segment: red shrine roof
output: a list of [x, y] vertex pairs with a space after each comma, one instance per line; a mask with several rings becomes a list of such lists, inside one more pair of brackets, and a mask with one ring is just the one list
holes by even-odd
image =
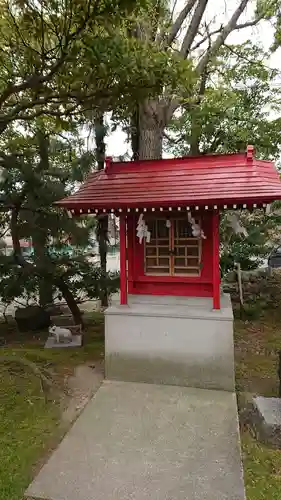
[[91, 173], [85, 182], [76, 193], [58, 202], [59, 205], [76, 212], [92, 211], [135, 208], [179, 207], [199, 205], [220, 206], [234, 204], [254, 204], [269, 203], [277, 199], [281, 199], [281, 184], [279, 174], [274, 164], [270, 161], [259, 160], [255, 159], [253, 146], [248, 146], [247, 152], [243, 153], [218, 155], [208, 155], [170, 159], [136, 161], [132, 162], [112, 162], [112, 158], [107, 158], [105, 169]]

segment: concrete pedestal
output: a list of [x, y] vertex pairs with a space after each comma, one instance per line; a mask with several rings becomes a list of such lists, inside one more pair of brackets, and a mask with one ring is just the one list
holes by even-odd
[[106, 310], [105, 317], [105, 367], [107, 379], [193, 387], [234, 391], [235, 386], [234, 377], [233, 318], [231, 303], [229, 296], [225, 295], [221, 297], [221, 310], [217, 311], [212, 309], [212, 299], [200, 298], [139, 296], [130, 295], [128, 306], [113, 305]]

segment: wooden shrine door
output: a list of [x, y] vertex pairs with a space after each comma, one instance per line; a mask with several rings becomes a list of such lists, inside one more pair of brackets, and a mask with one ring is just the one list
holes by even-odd
[[180, 276], [200, 276], [201, 268], [201, 239], [193, 237], [191, 225], [186, 217], [162, 218], [146, 220], [151, 235], [151, 239], [149, 243], [145, 242], [144, 259], [145, 275]]

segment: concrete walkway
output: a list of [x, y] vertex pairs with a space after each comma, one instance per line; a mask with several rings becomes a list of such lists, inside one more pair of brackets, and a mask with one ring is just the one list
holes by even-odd
[[227, 392], [195, 389], [180, 387], [105, 381], [50, 459], [30, 486], [26, 495], [36, 498], [54, 500], [245, 500], [240, 453], [237, 415], [235, 395]]

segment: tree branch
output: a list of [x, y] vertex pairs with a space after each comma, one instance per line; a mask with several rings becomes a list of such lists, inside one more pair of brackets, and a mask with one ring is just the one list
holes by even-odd
[[[224, 42], [224, 47], [226, 47], [229, 51], [230, 52], [234, 55], [239, 59], [241, 60], [245, 60], [247, 63], [251, 64], [255, 64], [258, 62], [260, 62], [260, 60], [254, 59], [250, 59], [239, 53], [233, 49], [233, 47], [225, 43]], [[263, 66], [266, 67], [266, 65]], [[270, 69], [269, 67], [268, 69]]]
[[261, 16], [260, 14], [256, 19], [244, 23], [236, 24], [235, 28], [234, 28], [235, 30], [242, 29], [249, 27], [252, 27], [257, 25], [263, 18], [262, 14]]
[[211, 46], [206, 52], [197, 65], [196, 69], [197, 73], [202, 74], [207, 65], [209, 60], [214, 56], [223, 44], [228, 36], [232, 31], [236, 29], [237, 22], [250, 0], [241, 0], [239, 5], [233, 14], [229, 21], [224, 27], [221, 32]]
[[10, 122], [15, 120], [30, 121], [34, 119], [43, 115], [48, 116], [57, 117], [59, 118], [81, 113], [81, 110], [77, 110], [78, 105], [76, 104], [70, 108], [62, 110], [54, 110], [43, 108], [39, 109], [36, 111], [29, 114], [23, 114], [18, 116], [14, 115], [10, 116], [9, 118], [5, 117], [1, 124], [1, 118], [0, 120], [0, 134], [5, 131]]
[[[222, 24], [219, 28], [211, 32], [205, 36], [195, 44], [191, 47], [190, 51], [193, 51], [197, 49], [206, 41], [211, 37], [216, 34], [220, 33], [223, 29], [223, 25]], [[237, 30], [255, 26], [263, 19], [263, 18], [262, 14], [255, 19], [254, 20], [239, 24], [236, 24], [236, 25], [232, 31]]]
[[16, 31], [24, 47], [34, 52], [38, 55], [40, 56], [40, 55], [39, 51], [38, 51], [29, 45], [28, 44], [26, 40], [22, 34], [20, 28], [12, 11], [9, 5], [7, 3], [7, 7], [9, 14], [10, 18], [11, 18]]
[[[23, 102], [15, 106], [11, 113], [7, 114], [0, 114], [0, 133], [2, 133], [12, 121], [17, 120], [29, 121], [35, 118], [43, 115], [56, 117], [67, 116], [80, 112], [78, 108], [82, 101], [85, 107], [84, 111], [88, 110], [87, 105], [91, 107], [89, 109], [93, 110], [93, 106], [92, 102], [95, 98], [99, 103], [102, 99], [105, 100], [110, 96], [110, 89], [100, 90], [98, 94], [96, 92], [83, 96], [76, 92], [72, 92], [61, 94], [51, 94], [45, 97], [39, 97], [33, 100]], [[33, 111], [37, 106], [41, 106], [35, 111]], [[43, 106], [50, 104], [49, 108]], [[11, 105], [6, 108], [13, 107], [12, 103]], [[59, 106], [64, 106], [63, 110]]]
[[159, 36], [158, 42], [164, 41], [165, 42], [165, 46], [170, 47], [173, 42], [178, 34], [181, 28], [183, 23], [195, 4], [197, 0], [191, 0], [187, 1], [185, 6], [179, 14], [176, 19], [170, 30], [169, 34], [165, 37], [165, 32], [160, 33]]
[[205, 36], [194, 45], [192, 46], [190, 50], [191, 52], [197, 49], [206, 41], [212, 37], [212, 36], [221, 32], [223, 28], [223, 26], [222, 24], [219, 28], [211, 32]]
[[4, 231], [4, 232], [0, 234], [0, 239], [1, 239], [6, 235], [10, 228], [8, 226]]
[[[209, 47], [207, 47], [206, 51], [202, 58], [200, 59], [196, 68], [197, 73], [203, 74], [206, 68], [211, 57], [213, 57], [224, 43], [228, 36], [232, 31], [249, 27], [257, 25], [260, 20], [264, 17], [261, 15], [254, 20], [239, 24], [236, 23], [248, 4], [249, 0], [241, 0], [240, 4], [227, 24], [207, 34], [189, 50], [195, 50], [208, 40], [209, 40]], [[170, 119], [175, 111], [180, 105], [180, 99], [172, 99], [168, 105], [166, 111], [166, 115], [167, 119]], [[219, 35], [211, 45], [211, 37], [219, 32]]]
[[23, 82], [19, 84], [11, 84], [4, 90], [0, 96], [0, 108], [10, 96], [14, 94], [19, 94], [19, 93], [28, 89], [33, 89], [40, 85], [47, 82], [51, 80], [53, 76], [57, 73], [62, 66], [69, 55], [70, 47], [72, 43], [81, 33], [85, 28], [87, 24], [91, 17], [90, 14], [90, 10], [91, 0], [89, 0], [87, 12], [84, 18], [82, 23], [76, 28], [74, 32], [69, 31], [65, 38], [64, 43], [61, 48], [60, 56], [53, 64], [44, 74], [43, 70], [40, 74], [33, 74]]
[[165, 130], [163, 133], [164, 138], [169, 142], [174, 144], [178, 144], [185, 140], [186, 136], [186, 134], [182, 134], [177, 138], [172, 138]]
[[191, 46], [195, 38], [203, 16], [207, 6], [209, 0], [199, 0], [190, 23], [187, 28], [186, 33], [181, 46], [180, 53], [184, 58], [188, 55]]
[[173, 18], [175, 10], [177, 4], [177, 0], [174, 0], [173, 3], [171, 10], [170, 18], [170, 22], [174, 21], [173, 20]]

